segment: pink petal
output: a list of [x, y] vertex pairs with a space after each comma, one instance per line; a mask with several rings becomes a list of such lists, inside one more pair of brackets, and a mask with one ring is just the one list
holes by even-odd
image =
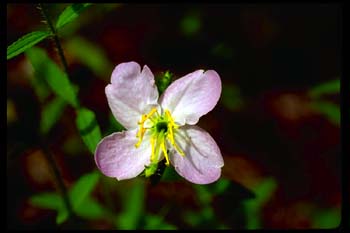
[[141, 115], [149, 112], [153, 106], [157, 106], [158, 96], [158, 91], [155, 85], [154, 77], [149, 68], [145, 65], [141, 73], [139, 64], [135, 62], [128, 62], [117, 65], [112, 74], [111, 80], [111, 84], [106, 86], [105, 90], [108, 102], [114, 116], [126, 129], [132, 129], [138, 127], [137, 123], [140, 119]]
[[186, 125], [180, 128], [176, 133], [175, 140], [186, 155], [182, 156], [175, 152], [170, 154], [170, 159], [176, 170], [179, 174], [189, 181], [198, 184], [206, 184], [214, 182], [219, 179], [221, 172], [221, 168], [224, 164], [224, 162], [219, 148], [213, 138], [205, 131], [199, 127]]
[[196, 124], [201, 116], [206, 114], [214, 108], [220, 98], [221, 90], [221, 81], [219, 75], [213, 70], [209, 70], [203, 73], [203, 70], [198, 70], [173, 82], [165, 91], [160, 99], [160, 103], [163, 109], [168, 109], [171, 113], [175, 121], [181, 125], [188, 124]]
[[129, 179], [135, 177], [141, 173], [144, 170], [145, 166], [150, 164], [151, 147], [149, 142], [146, 137], [139, 148], [135, 148], [135, 143], [137, 143], [136, 132], [138, 130], [133, 130], [131, 131], [126, 131], [114, 133], [104, 138], [97, 146], [95, 153], [95, 161], [98, 167], [104, 175], [117, 178], [118, 180]]

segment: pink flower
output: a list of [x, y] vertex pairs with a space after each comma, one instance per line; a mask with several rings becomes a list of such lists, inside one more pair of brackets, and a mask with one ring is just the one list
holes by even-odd
[[99, 169], [107, 176], [120, 180], [133, 178], [140, 174], [145, 168], [166, 158], [166, 165], [172, 164], [179, 175], [191, 182], [198, 184], [207, 184], [216, 181], [221, 176], [221, 168], [224, 164], [220, 150], [213, 138], [204, 130], [195, 125], [201, 117], [213, 109], [219, 100], [221, 92], [221, 81], [219, 75], [213, 70], [204, 71], [198, 70], [175, 81], [166, 89], [160, 98], [155, 84], [154, 76], [146, 64], [142, 70], [137, 62], [129, 62], [117, 65], [112, 74], [111, 83], [106, 86], [105, 90], [109, 105], [114, 116], [127, 130], [122, 132], [116, 132], [102, 139], [95, 150], [95, 161]]

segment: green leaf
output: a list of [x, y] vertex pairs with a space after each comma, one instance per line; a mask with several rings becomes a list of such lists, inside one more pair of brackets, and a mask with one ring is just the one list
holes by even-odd
[[77, 113], [76, 124], [82, 138], [85, 144], [88, 148], [91, 153], [94, 154], [97, 145], [101, 139], [101, 132], [94, 113], [90, 110], [85, 108], [77, 109]]
[[72, 21], [80, 15], [83, 10], [84, 10], [92, 4], [90, 3], [76, 3], [69, 6], [59, 15], [56, 25], [56, 29], [58, 29], [62, 27], [66, 24]]
[[332, 80], [325, 83], [323, 83], [312, 88], [308, 93], [310, 97], [314, 98], [318, 98], [322, 96], [323, 95], [329, 94], [333, 94], [340, 93], [340, 80], [338, 79], [336, 80]]
[[144, 207], [145, 191], [144, 182], [141, 180], [134, 180], [133, 185], [128, 191], [126, 196], [124, 196], [123, 201], [124, 199], [124, 204], [122, 214], [118, 215], [117, 221], [119, 228], [125, 230], [132, 229], [136, 229], [143, 214]]
[[90, 197], [88, 197], [84, 199], [84, 200], [75, 210], [77, 215], [83, 218], [90, 219], [98, 219], [105, 218], [107, 214], [106, 208], [105, 210], [103, 206], [102, 206], [96, 201]]
[[60, 69], [56, 63], [55, 63], [49, 58], [44, 50], [40, 48], [33, 47], [25, 52], [30, 61], [35, 71], [38, 76], [43, 76], [53, 91], [60, 97], [69, 103], [74, 107], [78, 107], [79, 104], [76, 95], [76, 91], [75, 91], [66, 74]]
[[162, 216], [148, 214], [145, 218], [145, 225], [143, 229], [148, 230], [176, 230], [177, 228], [177, 227], [164, 221]]
[[30, 198], [30, 203], [35, 206], [42, 208], [55, 210], [57, 211], [56, 222], [58, 224], [60, 224], [67, 220], [69, 216], [68, 212], [64, 205], [62, 197], [56, 193], [40, 193], [42, 194], [35, 195]]
[[71, 202], [72, 202], [73, 208], [75, 210], [84, 202], [85, 198], [87, 198], [93, 190], [95, 187], [98, 181], [99, 177], [99, 173], [98, 173], [94, 171], [94, 172], [86, 174], [79, 178], [79, 179], [74, 185], [70, 191], [69, 194]]
[[62, 197], [56, 193], [41, 193], [30, 197], [30, 200], [29, 200], [32, 205], [43, 208], [48, 209], [58, 210], [64, 207]]
[[184, 17], [180, 23], [180, 27], [183, 34], [187, 36], [192, 36], [198, 33], [201, 27], [201, 20], [199, 14], [196, 12], [192, 12]]
[[45, 38], [50, 35], [50, 32], [46, 31], [36, 31], [28, 34], [27, 34], [16, 41], [9, 46], [7, 48], [7, 60], [8, 60], [18, 55], [38, 43]]
[[247, 229], [257, 229], [261, 227], [261, 209], [265, 203], [269, 200], [276, 189], [277, 185], [275, 179], [271, 178], [267, 178], [260, 183], [260, 184], [255, 187], [253, 187], [253, 190], [256, 196], [254, 199], [247, 199], [244, 203], [247, 219]]
[[340, 125], [340, 110], [339, 106], [330, 102], [324, 101], [316, 101], [318, 102], [313, 102], [310, 104], [312, 109], [314, 109], [314, 110], [328, 118], [332, 123], [336, 125]]
[[62, 98], [58, 97], [54, 99], [49, 103], [45, 106], [41, 114], [40, 131], [44, 134], [48, 133], [50, 129], [51, 129], [61, 116], [66, 105], [66, 103]]
[[108, 77], [111, 72], [112, 72], [113, 66], [107, 57], [103, 49], [81, 37], [74, 37], [73, 39], [69, 40], [66, 44], [67, 51], [70, 51], [70, 54], [77, 58], [80, 62], [88, 67], [94, 72], [96, 76], [101, 77]]
[[220, 100], [223, 105], [228, 109], [232, 111], [236, 111], [242, 107], [243, 103], [240, 92], [239, 88], [233, 85], [229, 84], [225, 84], [222, 88], [222, 95]]
[[334, 208], [330, 209], [322, 209], [315, 211], [315, 215], [313, 217], [312, 222], [313, 228], [325, 229], [334, 228], [338, 227], [340, 223], [341, 219], [340, 209], [338, 208]]

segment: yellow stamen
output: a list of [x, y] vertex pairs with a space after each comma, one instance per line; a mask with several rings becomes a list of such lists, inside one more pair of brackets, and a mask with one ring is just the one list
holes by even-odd
[[165, 112], [170, 122], [168, 124], [169, 134], [167, 135], [170, 140], [171, 144], [173, 145], [175, 149], [181, 156], [185, 156], [185, 154], [179, 147], [176, 143], [174, 137], [174, 133], [173, 128], [176, 129], [178, 128], [178, 126], [174, 121], [169, 111], [167, 110], [165, 110]]
[[154, 148], [155, 150], [154, 146], [155, 148], [155, 138], [153, 137], [152, 136], [150, 140], [151, 144], [151, 161], [154, 161], [155, 157], [155, 153]]
[[166, 164], [168, 167], [169, 163], [169, 158], [167, 152], [166, 145], [165, 147], [165, 142], [164, 137], [161, 144], [161, 147], [164, 154], [164, 156], [166, 160], [165, 166]]
[[140, 145], [143, 139], [143, 137], [146, 131], [146, 128], [144, 128], [144, 122], [148, 119], [156, 112], [157, 112], [157, 108], [155, 107], [147, 114], [142, 115], [141, 119], [138, 123], [140, 126], [139, 131], [137, 133], [136, 137], [140, 139], [138, 141], [135, 145], [135, 146], [137, 149]]

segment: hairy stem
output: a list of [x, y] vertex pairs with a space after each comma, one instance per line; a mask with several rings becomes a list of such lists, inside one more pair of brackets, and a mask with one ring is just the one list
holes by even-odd
[[66, 61], [62, 47], [56, 30], [51, 20], [47, 11], [47, 10], [41, 2], [39, 5], [39, 9], [41, 10], [42, 14], [45, 19], [50, 30], [53, 35], [53, 39], [54, 39], [57, 50], [64, 69], [66, 74], [69, 76], [67, 61]]

